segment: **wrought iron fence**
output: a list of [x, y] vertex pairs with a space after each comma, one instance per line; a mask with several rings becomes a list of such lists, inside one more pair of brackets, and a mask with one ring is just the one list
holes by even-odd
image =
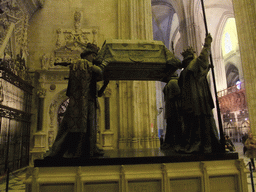
[[10, 70], [8, 68], [1, 60], [0, 62], [0, 175], [5, 174], [6, 170], [13, 171], [19, 169], [28, 165], [29, 161], [29, 151], [30, 131], [31, 105], [32, 95], [32, 91], [33, 87], [26, 81]]

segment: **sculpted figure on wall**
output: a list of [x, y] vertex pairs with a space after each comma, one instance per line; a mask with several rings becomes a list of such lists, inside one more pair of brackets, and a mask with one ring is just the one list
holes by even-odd
[[75, 23], [74, 24], [76, 33], [77, 32], [79, 32], [77, 31], [81, 29], [81, 12], [76, 11], [74, 15], [74, 19]]
[[44, 53], [41, 58], [41, 69], [46, 70], [48, 69], [49, 58], [47, 57], [45, 53]]

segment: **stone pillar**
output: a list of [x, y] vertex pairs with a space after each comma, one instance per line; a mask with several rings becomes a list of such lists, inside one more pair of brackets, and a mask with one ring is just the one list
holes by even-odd
[[39, 97], [38, 100], [38, 116], [37, 127], [37, 131], [42, 131], [43, 117], [44, 103], [44, 99], [46, 95], [46, 89], [41, 88], [37, 93]]
[[105, 110], [105, 129], [102, 133], [103, 143], [103, 149], [109, 150], [114, 149], [113, 145], [114, 137], [114, 132], [109, 128], [111, 128], [110, 121], [110, 105], [111, 89], [109, 89], [109, 88], [105, 90], [104, 98]]
[[[119, 110], [120, 114], [119, 127], [119, 149], [130, 148], [150, 148], [154, 146], [152, 138], [157, 137], [154, 133], [157, 132], [157, 128], [155, 120], [156, 116], [156, 97], [155, 82], [141, 81], [119, 81]], [[136, 39], [153, 40], [152, 20], [151, 5], [151, 0], [118, 0], [118, 39]], [[153, 123], [153, 131], [150, 129]]]
[[255, 14], [256, 10], [256, 0], [233, 0], [234, 11], [235, 15], [237, 29], [240, 49], [243, 68], [245, 82], [246, 94], [249, 112], [250, 121], [251, 125], [250, 125], [252, 133], [255, 135], [256, 133], [256, 97], [255, 93], [256, 87], [256, 79], [255, 81], [256, 73], [256, 67], [255, 62], [256, 54], [255, 49], [256, 51], [256, 39], [255, 41], [256, 33], [256, 22], [255, 24], [256, 16]]
[[34, 160], [37, 159], [42, 159], [45, 152], [46, 138], [46, 134], [43, 130], [42, 128], [43, 126], [43, 115], [44, 103], [44, 99], [46, 95], [46, 89], [42, 88], [37, 91], [38, 99], [38, 109], [37, 126], [37, 130], [33, 135], [34, 145], [31, 151], [30, 150], [31, 157], [30, 164], [33, 165]]

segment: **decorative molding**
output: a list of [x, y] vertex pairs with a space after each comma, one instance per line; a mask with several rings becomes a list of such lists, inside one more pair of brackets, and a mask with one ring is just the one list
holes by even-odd
[[77, 11], [74, 14], [74, 28], [72, 29], [66, 29], [58, 28], [56, 31], [57, 38], [56, 39], [56, 49], [52, 52], [54, 53], [43, 53], [41, 57], [40, 56], [41, 64], [41, 69], [43, 70], [56, 69], [63, 69], [63, 67], [56, 65], [55, 67], [54, 63], [71, 63], [76, 62], [79, 58], [80, 60], [80, 55], [85, 49], [88, 42], [92, 43], [97, 44], [98, 38], [98, 29], [96, 28], [81, 28], [81, 24], [82, 16], [81, 12]]
[[[98, 37], [98, 29], [96, 28], [89, 28], [87, 29], [81, 28], [81, 24], [82, 16], [81, 12], [77, 11], [74, 14], [74, 29], [62, 29], [60, 28], [56, 30], [57, 35], [56, 46], [56, 50], [54, 51], [54, 55], [52, 59], [53, 62], [55, 63], [70, 62], [68, 63], [74, 62], [78, 59], [80, 58], [80, 54], [85, 50], [87, 42], [91, 42], [97, 45]], [[50, 65], [50, 69], [51, 68], [56, 66]]]
[[[28, 55], [27, 44], [27, 35], [28, 21], [30, 16], [31, 16], [27, 11], [27, 7], [29, 3], [26, 3], [20, 0], [12, 0], [10, 4], [10, 1], [1, 1], [0, 3], [0, 7], [3, 12], [0, 16], [0, 40], [1, 50], [0, 48], [1, 57], [14, 58], [16, 57], [16, 53], [21, 54], [21, 58], [25, 56], [22, 54]], [[12, 44], [10, 44], [10, 40], [12, 40]], [[14, 35], [15, 38], [13, 38], [13, 33]]]
[[46, 89], [44, 88], [40, 88], [37, 90], [37, 94], [40, 98], [44, 98], [46, 95]]
[[40, 73], [39, 82], [42, 83], [52, 83], [54, 82], [56, 84], [60, 83], [64, 83], [67, 84], [67, 78], [69, 74], [69, 68], [67, 67], [58, 67], [60, 68], [52, 69], [47, 70], [49, 71], [43, 70], [38, 70], [36, 71]]
[[[97, 39], [98, 30], [93, 28], [89, 29], [84, 29], [78, 30], [78, 26], [77, 25], [77, 29], [73, 30], [74, 29], [59, 29], [56, 31], [57, 33], [56, 48], [57, 48], [54, 52], [54, 60], [53, 58], [54, 63], [69, 62], [74, 62], [78, 59], [80, 58], [80, 54], [85, 50], [87, 42], [93, 42], [91, 43], [97, 44]], [[56, 67], [51, 65], [50, 65], [50, 67]]]
[[17, 3], [25, 14], [29, 16], [29, 18], [39, 9], [43, 7], [45, 0], [24, 0], [26, 1], [22, 0], [16, 0]]

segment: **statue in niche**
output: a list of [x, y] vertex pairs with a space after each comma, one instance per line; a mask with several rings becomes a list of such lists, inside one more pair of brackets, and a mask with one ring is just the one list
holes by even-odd
[[44, 53], [41, 58], [41, 69], [46, 70], [48, 67], [48, 59], [45, 53]]
[[50, 68], [54, 67], [54, 62], [55, 58], [53, 54], [51, 54], [49, 61], [49, 66]]
[[182, 62], [184, 69], [181, 73], [178, 81], [181, 91], [181, 106], [183, 115], [184, 125], [184, 131], [183, 138], [184, 138], [182, 151], [186, 153], [204, 153], [221, 152], [222, 148], [219, 140], [215, 122], [212, 111], [214, 105], [207, 79], [207, 75], [210, 67], [208, 60], [209, 56], [212, 39], [211, 35], [209, 33], [205, 39], [204, 46], [199, 56], [196, 57], [194, 50], [190, 47], [183, 52], [182, 55], [184, 58]]
[[24, 81], [26, 77], [26, 72], [25, 59], [20, 56], [20, 54], [17, 54], [15, 61], [15, 65], [17, 73], [17, 75], [23, 79]]
[[96, 124], [97, 118], [96, 116], [97, 100], [98, 95], [102, 95], [108, 84], [108, 81], [104, 81], [104, 84], [98, 92], [97, 87], [97, 81], [103, 80], [103, 72], [107, 63], [103, 61], [103, 62], [97, 65], [93, 65], [93, 61], [97, 54], [99, 49], [95, 44], [88, 43], [84, 52], [81, 53], [81, 59], [74, 63], [63, 63], [64, 66], [70, 65], [70, 70], [68, 86], [66, 94], [69, 98], [69, 103], [58, 131], [56, 138], [50, 151], [46, 158], [57, 158], [61, 157], [70, 158], [78, 158], [82, 157], [87, 158], [95, 156], [101, 156], [104, 154], [101, 149], [98, 148], [96, 144]]
[[167, 83], [164, 88], [163, 90], [165, 103], [165, 113], [166, 125], [167, 123], [165, 138], [161, 147], [161, 149], [166, 150], [173, 150], [173, 149], [177, 151], [180, 149], [182, 138], [182, 129], [183, 125], [182, 121], [182, 117], [180, 113], [180, 89], [178, 83], [178, 75], [177, 73], [173, 73], [168, 75], [162, 80]]
[[77, 11], [76, 11], [74, 15], [74, 19], [75, 23], [74, 24], [75, 30], [77, 33], [79, 29], [80, 31], [81, 27], [81, 12]]
[[56, 46], [57, 48], [61, 47], [61, 36], [62, 30], [60, 28], [56, 30], [57, 36]]
[[52, 103], [51, 103], [49, 112], [50, 120], [50, 125], [52, 126], [53, 125], [54, 115], [55, 110], [56, 106], [56, 102]]

